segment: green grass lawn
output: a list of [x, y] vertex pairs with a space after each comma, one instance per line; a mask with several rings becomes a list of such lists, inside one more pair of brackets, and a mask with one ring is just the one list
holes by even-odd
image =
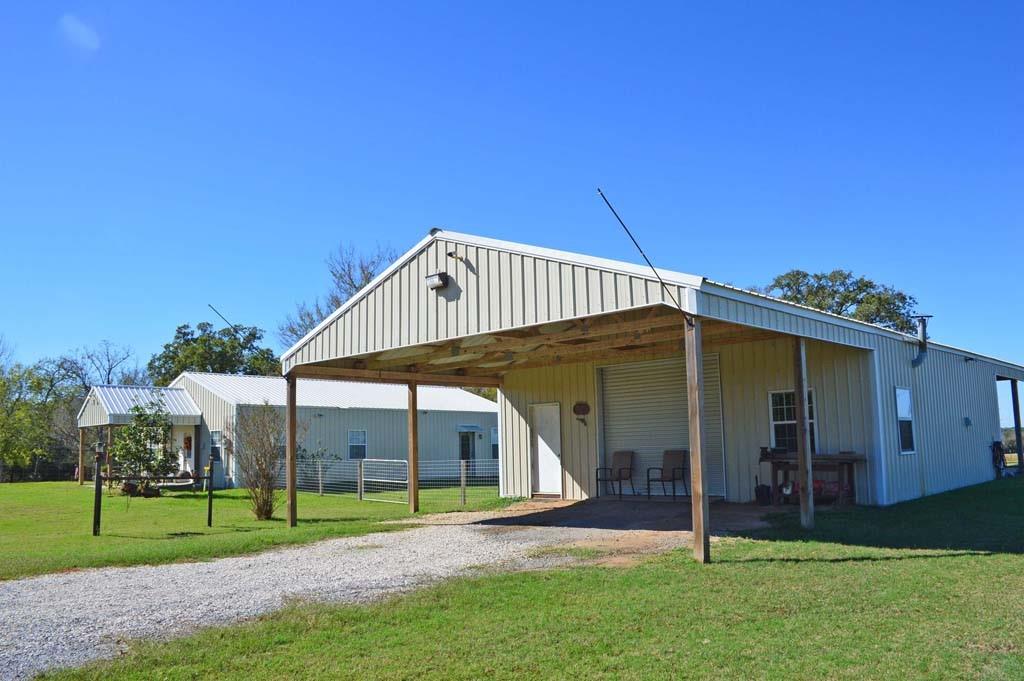
[[[414, 522], [405, 505], [359, 501], [348, 495], [335, 496], [298, 493], [299, 525], [289, 529], [282, 518], [262, 522], [254, 520], [242, 489], [215, 492], [213, 528], [206, 528], [206, 494], [176, 493], [153, 499], [131, 498], [104, 493], [102, 508], [102, 533], [100, 537], [91, 536], [93, 488], [72, 483], [18, 483], [0, 485], [0, 580], [77, 568], [117, 565], [154, 564], [248, 553], [272, 547], [397, 528], [380, 521], [408, 518]], [[441, 512], [459, 509], [456, 490], [426, 490], [421, 493], [421, 512]], [[495, 507], [509, 502], [497, 498], [497, 491], [485, 496], [476, 488], [468, 500], [467, 509]]]
[[631, 568], [587, 567], [462, 579], [368, 607], [299, 604], [247, 624], [210, 630], [172, 642], [136, 644], [127, 657], [54, 676], [79, 679], [161, 679], [234, 678], [252, 681], [287, 678], [462, 679], [494, 678], [789, 679], [1024, 678], [1024, 481], [1010, 479], [890, 508], [818, 513], [818, 529], [808, 534], [798, 529], [792, 515], [776, 516], [773, 529], [716, 542], [711, 566], [696, 565], [685, 549], [659, 556]]

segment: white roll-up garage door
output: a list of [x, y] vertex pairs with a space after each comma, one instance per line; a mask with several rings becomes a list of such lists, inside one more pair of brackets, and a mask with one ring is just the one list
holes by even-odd
[[[668, 449], [688, 449], [688, 406], [684, 357], [670, 359], [610, 366], [602, 369], [602, 394], [605, 461], [610, 461], [611, 452], [619, 450], [634, 450], [637, 454], [634, 482], [637, 493], [646, 494], [646, 468], [661, 465], [663, 452]], [[704, 356], [705, 422], [705, 477], [708, 494], [725, 497], [724, 446], [719, 359], [717, 354], [708, 354]], [[660, 485], [654, 485], [652, 493], [661, 494]]]

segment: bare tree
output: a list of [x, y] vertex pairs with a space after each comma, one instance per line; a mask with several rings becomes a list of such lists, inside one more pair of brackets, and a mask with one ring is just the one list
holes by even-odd
[[137, 364], [128, 364], [135, 355], [130, 348], [117, 345], [104, 339], [100, 344], [92, 348], [81, 348], [61, 358], [63, 369], [79, 383], [84, 395], [92, 385], [108, 385], [120, 382], [122, 378], [130, 378], [132, 384], [139, 384], [140, 371]]
[[372, 253], [361, 253], [351, 243], [340, 245], [326, 260], [328, 271], [331, 277], [331, 287], [324, 298], [317, 298], [311, 303], [298, 303], [294, 314], [288, 315], [279, 326], [278, 332], [279, 338], [285, 346], [290, 346], [302, 338], [319, 323], [363, 288], [389, 263], [397, 256], [391, 248], [378, 245]]
[[[278, 488], [278, 480], [284, 463], [282, 454], [285, 444], [285, 421], [283, 410], [265, 403], [239, 410], [233, 427], [229, 428], [229, 437], [235, 459], [255, 517], [259, 520], [269, 520], [280, 503], [281, 494]], [[299, 423], [298, 430], [304, 434], [305, 424]]]

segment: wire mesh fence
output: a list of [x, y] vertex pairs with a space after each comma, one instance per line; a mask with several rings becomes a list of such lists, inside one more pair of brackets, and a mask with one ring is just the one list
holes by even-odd
[[[408, 463], [401, 459], [364, 459], [360, 460], [329, 460], [317, 461], [301, 460], [296, 463], [296, 484], [298, 490], [325, 495], [349, 495], [359, 500], [408, 504]], [[499, 498], [498, 477], [498, 461], [488, 459], [425, 461], [419, 463], [419, 482], [421, 506], [424, 510], [443, 510], [469, 506], [479, 507]], [[279, 487], [285, 487], [285, 468], [282, 464], [278, 479]]]

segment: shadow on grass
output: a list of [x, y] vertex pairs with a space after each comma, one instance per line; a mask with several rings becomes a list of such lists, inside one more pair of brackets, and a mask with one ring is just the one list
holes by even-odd
[[[749, 504], [712, 503], [710, 513], [712, 534], [771, 541], [818, 542], [886, 549], [913, 549], [949, 552], [952, 556], [1000, 553], [1023, 554], [1024, 547], [1024, 478], [1013, 478], [977, 485], [887, 507], [847, 507], [840, 509], [822, 507], [816, 515], [814, 530], [800, 528], [798, 514]], [[480, 521], [485, 525], [513, 525], [628, 530], [687, 531], [692, 530], [689, 499], [678, 502], [600, 499], [546, 509], [525, 514]], [[793, 560], [816, 560], [810, 557]]]
[[933, 560], [939, 558], [981, 557], [992, 557], [999, 554], [983, 551], [939, 551], [892, 555], [825, 557], [783, 557], [716, 558], [714, 562], [732, 564], [745, 564], [764, 563], [768, 564], [833, 563], [837, 564], [850, 563], [863, 563], [916, 560]]

